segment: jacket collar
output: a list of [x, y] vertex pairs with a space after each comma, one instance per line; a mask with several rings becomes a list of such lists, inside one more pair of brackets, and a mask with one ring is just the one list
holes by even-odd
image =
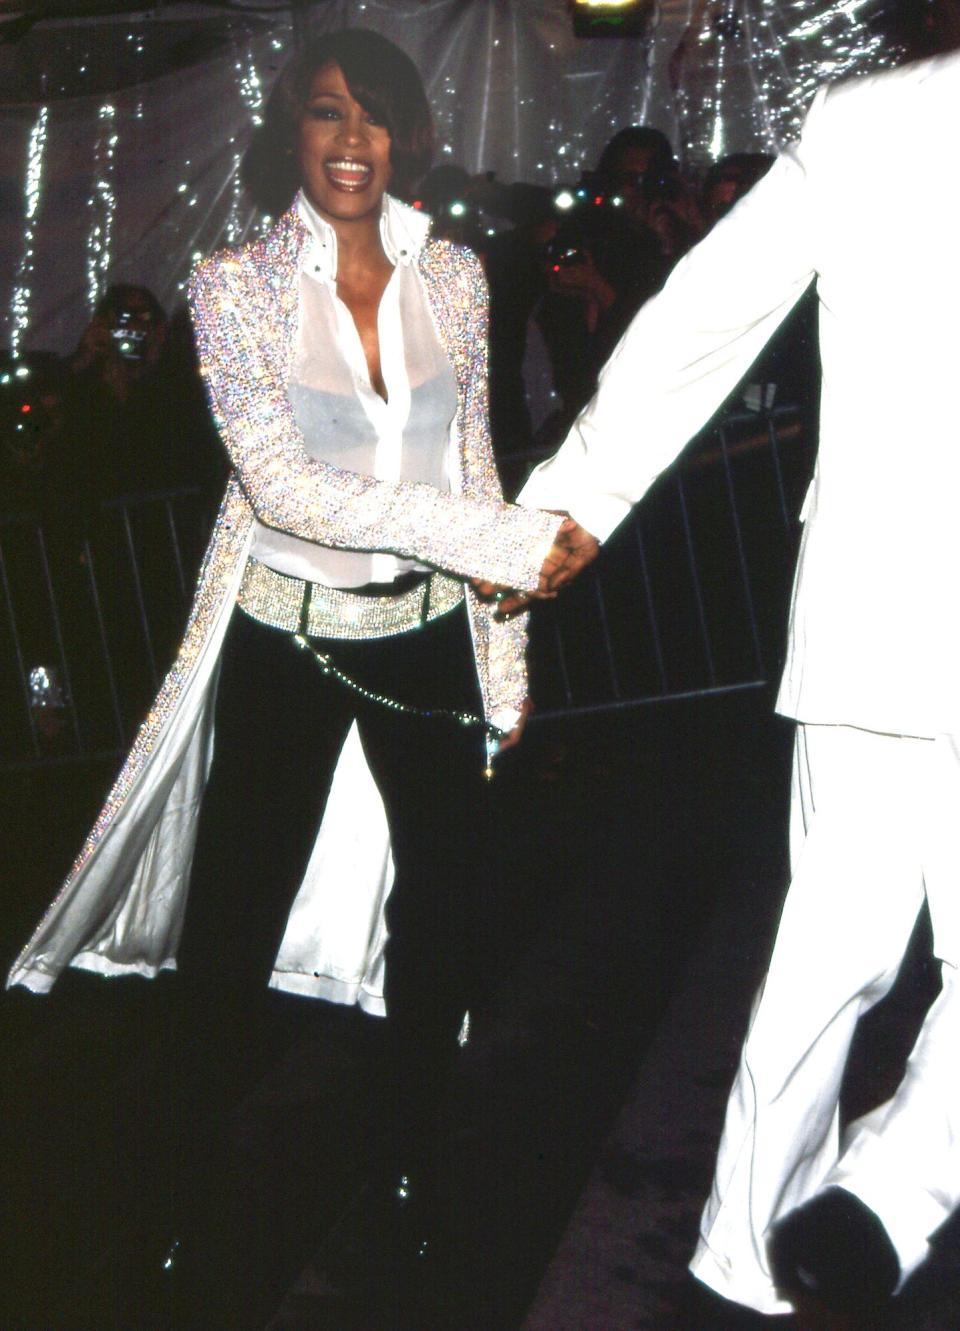
[[[430, 230], [429, 216], [402, 203], [389, 195], [384, 195], [380, 223], [380, 232], [384, 250], [391, 265], [416, 263]], [[297, 196], [293, 209], [308, 233], [301, 258], [302, 268], [320, 281], [331, 282], [335, 280], [337, 267], [337, 243], [335, 231], [308, 201], [301, 190]]]

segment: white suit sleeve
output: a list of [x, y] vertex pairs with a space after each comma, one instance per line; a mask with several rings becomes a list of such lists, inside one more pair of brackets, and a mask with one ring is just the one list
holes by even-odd
[[810, 186], [806, 148], [824, 96], [820, 94], [813, 105], [800, 143], [783, 152], [766, 176], [678, 265], [662, 291], [641, 308], [600, 374], [596, 395], [579, 415], [558, 453], [534, 471], [519, 496], [520, 504], [568, 511], [587, 530], [603, 541], [622, 520], [654, 481], [717, 410], [810, 283], [814, 273], [815, 238], [811, 221]]

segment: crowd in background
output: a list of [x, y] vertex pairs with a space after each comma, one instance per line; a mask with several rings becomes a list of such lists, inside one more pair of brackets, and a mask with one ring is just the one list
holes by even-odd
[[71, 356], [62, 359], [48, 352], [0, 360], [0, 513], [6, 600], [0, 672], [7, 699], [29, 693], [29, 716], [11, 707], [2, 756], [16, 758], [30, 749], [53, 755], [74, 743], [89, 753], [114, 748], [133, 730], [175, 651], [194, 574], [228, 468], [204, 398], [185, 308], [168, 317], [155, 296], [144, 287], [119, 283], [108, 288]]
[[592, 395], [598, 373], [633, 315], [662, 286], [674, 265], [772, 164], [771, 155], [742, 153], [723, 158], [698, 182], [682, 170], [664, 133], [649, 126], [630, 126], [618, 132], [603, 149], [596, 167], [568, 185], [550, 189], [522, 184], [508, 185], [445, 165], [434, 170], [421, 186], [420, 203], [433, 214], [436, 232], [476, 250], [484, 261], [491, 293], [490, 365], [491, 427], [508, 494], [518, 488], [534, 456], [546, 456], [558, 445], [575, 415]]
[[[226, 476], [226, 459], [207, 407], [184, 306], [168, 315], [152, 292], [140, 285], [109, 286], [71, 356], [40, 352], [0, 357], [0, 468], [15, 646], [3, 668], [15, 690], [17, 673], [27, 675], [30, 720], [12, 750], [29, 740], [44, 753], [64, 744], [70, 700], [76, 741], [87, 751], [109, 748], [130, 732], [175, 651], [197, 561]], [[701, 181], [692, 179], [680, 166], [665, 135], [649, 126], [630, 126], [617, 133], [579, 179], [549, 188], [472, 175], [450, 163], [436, 168], [422, 181], [413, 204], [433, 216], [434, 233], [475, 250], [483, 260], [490, 289], [490, 410], [493, 441], [508, 498], [516, 493], [535, 461], [556, 449], [572, 420], [594, 391], [598, 372], [637, 309], [661, 287], [673, 266], [770, 166], [771, 156], [738, 153], [718, 161]], [[38, 516], [46, 547], [43, 559], [16, 544], [27, 540], [10, 515]], [[781, 355], [777, 370], [761, 377], [787, 382], [802, 358]], [[161, 496], [176, 496], [177, 515], [190, 512], [171, 539], [173, 515]], [[803, 385], [788, 383], [787, 392], [801, 397]]]
[[72, 354], [63, 359], [45, 351], [0, 356], [0, 455], [5, 511], [27, 508], [40, 510], [52, 523], [81, 522], [102, 502], [125, 495], [185, 485], [214, 485], [223, 473], [213, 427], [205, 408], [185, 308], [169, 316], [147, 287], [117, 283], [106, 290]]

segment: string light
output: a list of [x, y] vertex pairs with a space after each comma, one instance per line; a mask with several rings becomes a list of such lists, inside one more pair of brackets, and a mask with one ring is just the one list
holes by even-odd
[[796, 136], [815, 90], [824, 83], [893, 64], [899, 53], [888, 49], [863, 16], [872, 0], [828, 0], [814, 5], [808, 0], [709, 0], [698, 11], [697, 23], [688, 27], [670, 57], [670, 71], [675, 93], [681, 152], [688, 166], [704, 167], [730, 151], [773, 151]]
[[44, 104], [40, 109], [29, 138], [24, 191], [24, 216], [25, 220], [22, 253], [12, 294], [10, 324], [10, 342], [13, 360], [19, 357], [22, 338], [29, 324], [32, 291], [31, 282], [34, 265], [34, 245], [36, 217], [40, 201], [44, 151], [47, 137], [48, 109]]
[[[143, 81], [143, 57], [145, 49], [143, 31], [131, 29], [127, 34], [127, 42], [132, 45], [135, 58], [135, 63], [137, 70], [137, 76], [136, 80], [138, 87], [142, 87]], [[142, 94], [138, 96], [133, 111], [134, 119], [140, 120], [144, 119], [144, 103]]]
[[102, 294], [112, 259], [113, 226], [116, 209], [116, 196], [114, 188], [115, 155], [118, 138], [116, 127], [116, 107], [111, 101], [100, 105], [98, 116], [98, 131], [94, 153], [94, 185], [88, 203], [92, 215], [91, 226], [87, 242], [87, 286], [88, 304], [93, 310]]
[[[255, 129], [263, 124], [262, 113], [264, 97], [263, 86], [251, 53], [248, 49], [244, 60], [239, 57], [235, 63], [238, 95], [248, 113], [251, 126]], [[233, 148], [230, 207], [223, 235], [229, 244], [236, 244], [241, 238], [245, 227], [242, 214], [243, 188], [240, 171], [242, 156], [235, 134], [230, 141]], [[273, 41], [273, 49], [279, 49], [280, 42]]]
[[803, 20], [791, 33], [792, 37], [803, 40], [815, 37], [824, 32], [836, 18], [843, 17], [855, 21], [858, 11], [863, 8], [869, 0], [843, 0], [834, 4], [822, 13]]
[[246, 69], [238, 59], [235, 67], [238, 74], [238, 87], [241, 99], [250, 113], [251, 122], [255, 127], [263, 123], [260, 113], [263, 103], [263, 88], [252, 56], [248, 51]]
[[789, 116], [788, 127], [795, 133], [815, 88], [826, 80], [837, 80], [867, 69], [876, 69], [895, 62], [898, 53], [887, 48], [883, 40], [860, 16], [868, 0], [831, 0], [817, 16], [806, 15], [795, 3], [791, 7], [801, 19], [784, 34], [794, 57], [795, 86], [788, 91], [785, 101]]
[[453, 141], [456, 135], [459, 92], [456, 81], [450, 74], [443, 77], [438, 96], [432, 99], [432, 105], [440, 152], [447, 157], [454, 154]]

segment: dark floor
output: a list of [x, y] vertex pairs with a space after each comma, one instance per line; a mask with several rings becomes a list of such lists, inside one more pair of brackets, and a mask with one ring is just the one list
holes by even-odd
[[[540, 720], [501, 773], [509, 881], [516, 908], [497, 966], [496, 1001], [478, 1015], [449, 1092], [442, 1145], [451, 1245], [447, 1275], [453, 1331], [609, 1331], [670, 1326], [709, 1175], [723, 1103], [753, 986], [762, 968], [785, 880], [784, 837], [789, 727], [770, 715], [770, 697], [753, 693], [638, 709], [573, 721]], [[3, 1001], [6, 1241], [0, 1331], [169, 1331], [147, 1272], [169, 1236], [169, 1079], [158, 1051], [169, 1014], [171, 983], [68, 976], [43, 1000], [16, 990]], [[306, 1037], [246, 1107], [243, 1129], [253, 1196], [261, 1196], [272, 1243], [290, 1234], [322, 1254], [325, 1234], [364, 1185], [364, 1163], [353, 1128], [369, 1107], [359, 1103], [349, 1050]], [[2, 942], [9, 958], [43, 906], [93, 814], [107, 774], [63, 769], [8, 781], [4, 794]], [[881, 1095], [931, 989], [921, 941], [895, 1001], [875, 1016], [856, 1051], [850, 1099]], [[946, 1243], [941, 1264], [917, 1279], [898, 1326], [933, 1331], [960, 1329], [959, 1247]], [[321, 1259], [312, 1259], [270, 1325], [275, 1331], [342, 1330], [321, 1316]]]

